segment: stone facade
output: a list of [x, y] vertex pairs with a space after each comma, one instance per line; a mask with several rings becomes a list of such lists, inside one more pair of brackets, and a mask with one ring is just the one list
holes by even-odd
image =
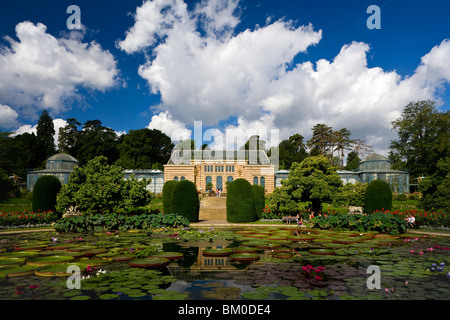
[[205, 154], [196, 154], [192, 157], [176, 157], [177, 149], [172, 155], [171, 160], [164, 167], [164, 181], [175, 180], [179, 181], [187, 179], [195, 183], [198, 191], [205, 192], [207, 184], [211, 182], [213, 191], [219, 189], [226, 194], [226, 184], [239, 178], [245, 179], [251, 183], [263, 186], [268, 194], [273, 192], [275, 184], [275, 167], [270, 162], [264, 152], [260, 152], [258, 157], [253, 161], [248, 152], [239, 159], [234, 152], [232, 157], [228, 156], [214, 158]]

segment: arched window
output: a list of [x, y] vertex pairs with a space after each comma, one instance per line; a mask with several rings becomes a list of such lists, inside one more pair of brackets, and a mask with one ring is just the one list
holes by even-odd
[[175, 181], [179, 181], [179, 180], [178, 176], [175, 176], [173, 180]]
[[216, 189], [223, 190], [222, 177], [223, 176], [217, 176], [216, 181]]
[[265, 177], [261, 177], [260, 180], [260, 186], [264, 188], [265, 188]]
[[233, 177], [232, 176], [228, 176], [227, 178], [227, 182], [232, 182], [233, 181]]
[[212, 180], [211, 176], [207, 176], [206, 179], [205, 191], [206, 190], [210, 189], [208, 188], [208, 184], [209, 184], [211, 183], [212, 185]]
[[258, 185], [258, 177], [254, 177], [253, 180], [253, 185]]

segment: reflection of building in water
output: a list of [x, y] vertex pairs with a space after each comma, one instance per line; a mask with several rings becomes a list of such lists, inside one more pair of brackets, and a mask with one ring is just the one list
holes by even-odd
[[[215, 279], [218, 272], [242, 272], [242, 268], [241, 270], [231, 263], [229, 257], [221, 257], [203, 256], [203, 250], [210, 249], [218, 249], [227, 248], [231, 242], [226, 240], [220, 241], [215, 240], [213, 245], [213, 243], [206, 241], [197, 242], [199, 250], [196, 262], [188, 268], [182, 268], [175, 264], [171, 264], [168, 268], [172, 276], [176, 277], [179, 280], [191, 281], [196, 280], [208, 280]], [[270, 253], [266, 250], [262, 250], [260, 254], [262, 258]], [[255, 261], [250, 264], [260, 264], [265, 263], [260, 261]]]

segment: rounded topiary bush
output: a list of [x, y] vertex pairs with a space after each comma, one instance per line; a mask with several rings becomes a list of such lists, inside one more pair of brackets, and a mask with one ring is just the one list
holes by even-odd
[[177, 183], [177, 181], [173, 180], [169, 180], [171, 181], [166, 181], [164, 184], [162, 192], [163, 192], [163, 212], [166, 213], [171, 213], [171, 203], [172, 193], [174, 188]]
[[244, 179], [240, 178], [235, 180], [227, 185], [227, 198], [226, 202], [227, 208], [227, 221], [232, 223], [247, 222], [252, 222], [258, 220], [258, 218], [255, 209], [255, 198], [250, 183]]
[[260, 214], [261, 214], [265, 207], [265, 203], [264, 188], [258, 185], [252, 185], [252, 189], [254, 197], [255, 205], [255, 210], [256, 214], [258, 217], [259, 219]]
[[364, 206], [364, 210], [366, 214], [371, 214], [377, 210], [392, 210], [392, 192], [390, 188], [389, 184], [384, 181], [380, 180], [374, 180], [368, 185], [365, 193]]
[[42, 211], [55, 211], [56, 204], [57, 200], [57, 196], [61, 188], [61, 183], [55, 176], [49, 175], [44, 175], [39, 178], [36, 182], [33, 188], [32, 208], [35, 212], [39, 210]]
[[198, 195], [196, 187], [194, 183], [188, 180], [184, 180], [175, 184], [175, 186], [172, 191], [171, 202], [171, 209], [172, 213], [178, 214], [183, 216], [187, 218], [190, 222], [195, 222], [199, 220], [199, 209], [200, 207]]

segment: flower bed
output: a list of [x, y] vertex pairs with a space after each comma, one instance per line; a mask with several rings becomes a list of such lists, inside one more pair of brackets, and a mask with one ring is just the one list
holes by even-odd
[[5, 227], [29, 226], [32, 225], [48, 225], [58, 220], [58, 215], [52, 211], [40, 212], [42, 211], [35, 212], [29, 211], [17, 212], [19, 211], [10, 212], [6, 212], [2, 210], [0, 214], [0, 226]]

